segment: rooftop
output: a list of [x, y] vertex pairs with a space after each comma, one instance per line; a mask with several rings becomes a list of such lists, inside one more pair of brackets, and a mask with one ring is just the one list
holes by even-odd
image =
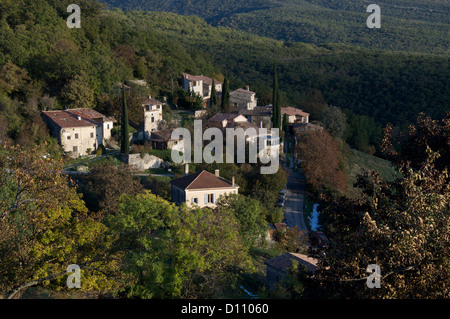
[[208, 120], [209, 121], [213, 122], [217, 121], [220, 122], [226, 120], [232, 120], [240, 116], [239, 114], [227, 113], [217, 113]]
[[290, 116], [296, 115], [303, 116], [309, 116], [310, 114], [305, 112], [300, 109], [292, 107], [283, 107], [282, 106], [281, 111], [282, 114], [286, 114]]
[[227, 188], [238, 187], [237, 185], [233, 186], [232, 183], [222, 178], [204, 170], [203, 171], [196, 173], [184, 176], [180, 178], [174, 180], [170, 183], [182, 189], [187, 190], [207, 189], [212, 188]]
[[255, 92], [245, 89], [240, 88], [236, 90], [229, 93], [232, 94], [234, 92], [239, 92], [243, 93], [252, 94], [250, 95], [257, 94]]
[[166, 142], [175, 140], [179, 140], [183, 139], [181, 137], [177, 139], [172, 139], [172, 134], [174, 130], [172, 129], [165, 129], [163, 130], [155, 131], [151, 132], [150, 139], [151, 140], [155, 141], [159, 141]]
[[271, 116], [272, 114], [272, 106], [258, 106], [251, 110], [241, 110], [240, 109], [239, 114], [245, 115], [262, 116]]
[[145, 105], [161, 105], [165, 103], [160, 102], [160, 101], [153, 98], [149, 95], [148, 97], [143, 100], [142, 104]]
[[44, 111], [43, 113], [47, 118], [51, 120], [61, 128], [86, 127], [99, 126], [104, 121], [113, 121], [113, 120], [94, 110], [87, 108], [83, 108], [81, 109], [70, 109], [64, 110]]
[[[183, 73], [183, 77], [187, 80], [192, 81], [203, 81], [205, 84], [212, 85], [212, 83], [213, 79], [202, 75], [198, 76], [190, 75], [192, 74]], [[215, 84], [221, 84], [223, 83], [219, 81], [215, 79], [214, 79]]]

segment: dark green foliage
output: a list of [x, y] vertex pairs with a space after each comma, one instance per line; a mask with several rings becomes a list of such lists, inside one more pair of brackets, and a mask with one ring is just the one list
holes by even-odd
[[116, 0], [102, 0], [114, 7], [119, 7], [125, 10], [139, 10], [166, 11], [184, 15], [195, 15], [204, 19], [214, 25], [218, 25], [270, 37], [291, 43], [302, 42], [318, 44], [329, 43], [341, 43], [361, 46], [366, 48], [409, 52], [421, 52], [443, 54], [448, 53], [449, 41], [448, 33], [449, 23], [448, 15], [450, 10], [449, 1], [438, 1], [404, 0], [396, 1], [394, 5], [391, 0], [381, 0], [376, 2], [382, 9], [382, 24], [380, 30], [369, 29], [366, 25], [366, 19], [371, 14], [366, 12], [367, 3], [355, 0], [287, 0], [283, 1], [271, 0], [251, 0], [247, 1], [229, 0], [225, 1], [219, 0], [204, 1], [200, 0], [185, 1], [173, 0], [155, 0], [151, 1], [137, 0], [120, 1]]
[[281, 129], [281, 106], [280, 95], [278, 77], [277, 73], [276, 64], [274, 65], [273, 82], [272, 104], [273, 105], [272, 126], [272, 127]]
[[210, 106], [211, 108], [215, 108], [216, 107], [218, 102], [216, 89], [215, 86], [215, 81], [213, 78], [212, 85], [211, 95], [210, 102]]
[[121, 153], [124, 154], [129, 154], [129, 148], [130, 144], [129, 135], [129, 127], [128, 114], [126, 102], [126, 91], [124, 87], [122, 88], [123, 94], [123, 103], [122, 107], [121, 126]]
[[101, 156], [105, 154], [106, 153], [106, 149], [104, 145], [103, 144], [99, 145], [99, 146], [96, 152], [97, 157], [98, 156]]
[[225, 76], [225, 77], [222, 90], [221, 109], [221, 111], [226, 113], [230, 112], [230, 97], [229, 84], [229, 80], [227, 76]]

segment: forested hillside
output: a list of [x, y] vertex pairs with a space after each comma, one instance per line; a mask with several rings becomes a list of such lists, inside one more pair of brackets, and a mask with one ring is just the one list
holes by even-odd
[[[399, 54], [375, 51], [340, 45], [324, 45], [320, 46], [298, 43], [287, 43], [257, 36], [223, 27], [212, 27], [203, 20], [195, 17], [186, 17], [168, 13], [142, 12], [132, 12], [126, 14], [130, 23], [151, 28], [181, 44], [191, 52], [201, 51], [203, 57], [210, 57], [224, 72], [231, 73], [231, 81], [235, 87], [247, 84], [256, 90], [262, 102], [270, 103], [273, 63], [277, 61], [283, 104], [290, 104], [308, 109], [308, 101], [323, 96], [326, 102], [350, 110], [356, 114], [368, 116], [383, 124], [392, 122], [399, 125], [414, 122], [419, 112], [424, 112], [434, 117], [443, 116], [449, 103], [449, 85], [448, 58], [408, 54]], [[314, 92], [320, 92], [315, 97]]]
[[206, 1], [200, 0], [185, 1], [175, 0], [164, 1], [158, 0], [147, 1], [141, 0], [129, 0], [125, 1], [109, 0], [100, 0], [106, 3], [112, 8], [116, 7], [126, 10], [139, 10], [166, 11], [184, 15], [195, 15], [204, 19], [214, 25], [221, 25], [290, 42], [298, 41], [317, 44], [330, 43], [351, 44], [373, 49], [441, 54], [447, 54], [449, 46], [449, 23], [450, 5], [448, 1], [440, 0], [419, 1], [415, 0], [401, 0], [393, 1], [383, 0], [375, 2], [381, 7], [382, 28], [374, 30], [366, 27], [366, 20], [369, 15], [366, 11], [366, 7], [373, 2], [358, 0], [337, 0], [333, 1], [319, 0], [255, 0], [247, 1], [227, 0], [223, 1], [217, 0]]
[[[366, 144], [373, 144], [379, 139], [380, 127], [389, 122], [404, 127], [415, 120], [420, 111], [435, 118], [443, 117], [448, 106], [450, 94], [448, 65], [449, 59], [445, 57], [387, 53], [339, 45], [316, 45], [284, 42], [222, 27], [213, 27], [200, 18], [180, 16], [173, 13], [105, 11], [95, 2], [84, 0], [79, 2], [82, 12], [82, 29], [69, 29], [66, 25], [68, 1], [44, 0], [35, 1], [23, 0], [19, 1], [5, 0], [0, 3], [0, 66], [1, 70], [0, 87], [1, 140], [6, 136], [16, 141], [31, 144], [46, 137], [38, 111], [68, 107], [82, 107], [91, 106], [107, 114], [120, 115], [120, 104], [115, 103], [115, 87], [118, 82], [135, 78], [148, 80], [153, 95], [166, 95], [171, 101], [177, 96], [178, 86], [177, 81], [183, 72], [208, 75], [225, 74], [229, 76], [232, 90], [247, 84], [256, 91], [261, 104], [271, 103], [273, 62], [277, 63], [279, 76], [282, 104], [301, 107], [316, 117], [319, 112], [315, 109], [326, 104], [332, 104], [362, 117], [348, 117], [355, 123], [366, 123], [359, 129], [366, 129], [374, 123], [379, 126], [377, 130], [371, 129], [365, 133]], [[139, 111], [138, 96], [133, 103]]]

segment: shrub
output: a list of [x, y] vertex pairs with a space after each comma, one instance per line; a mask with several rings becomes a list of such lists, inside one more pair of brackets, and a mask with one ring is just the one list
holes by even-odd
[[96, 156], [101, 156], [105, 154], [106, 153], [106, 149], [104, 145], [102, 144], [100, 145], [99, 146], [96, 152]]

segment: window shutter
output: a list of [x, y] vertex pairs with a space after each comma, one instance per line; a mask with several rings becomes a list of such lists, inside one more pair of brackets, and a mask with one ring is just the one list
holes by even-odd
[[208, 202], [208, 194], [205, 194], [205, 204], [209, 203]]
[[216, 194], [214, 193], [215, 194], [211, 194], [213, 195], [212, 202], [215, 203], [216, 203]]

